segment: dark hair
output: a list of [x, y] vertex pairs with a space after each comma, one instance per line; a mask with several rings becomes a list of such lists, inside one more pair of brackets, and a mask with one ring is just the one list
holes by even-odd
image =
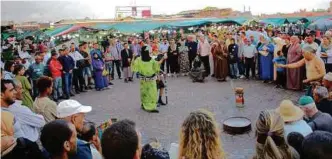
[[[61, 119], [57, 119], [57, 120], [52, 121], [44, 126], [41, 131], [40, 139], [43, 146], [51, 155], [51, 156], [55, 156], [60, 155], [64, 152], [64, 146], [63, 148], [65, 141], [71, 140], [70, 139], [73, 133], [69, 126], [69, 122], [66, 121]], [[54, 132], [55, 130], [56, 132], [56, 133]]]
[[133, 121], [129, 120], [123, 120], [113, 124], [103, 132], [101, 143], [102, 149], [108, 151], [102, 151], [102, 153], [105, 159], [131, 159], [134, 157], [139, 145], [138, 141], [138, 137], [137, 133], [135, 129], [135, 124]]
[[63, 50], [61, 47], [58, 51], [58, 52], [62, 52]]
[[235, 42], [235, 38], [231, 38], [230, 40], [234, 42]]
[[305, 137], [305, 138], [302, 144], [302, 152], [303, 156], [301, 156], [305, 159], [326, 159], [331, 157], [332, 155], [332, 133], [323, 131], [314, 131], [314, 132]]
[[14, 62], [12, 61], [7, 61], [4, 66], [4, 70], [8, 72], [11, 72], [11, 70], [10, 70], [12, 66], [13, 64], [14, 66]]
[[47, 88], [51, 87], [53, 82], [52, 78], [51, 78], [47, 76], [44, 76], [40, 77], [37, 81], [36, 86], [39, 92], [41, 93], [45, 92]]
[[1, 80], [1, 93], [4, 93], [7, 89], [6, 84], [10, 84], [11, 83], [14, 87], [14, 84], [12, 80], [2, 79]]
[[278, 56], [281, 56], [282, 53], [280, 49], [277, 53]]
[[18, 75], [19, 71], [20, 71], [25, 68], [23, 65], [19, 64], [20, 65], [15, 65], [14, 69], [13, 74]]
[[93, 137], [96, 133], [96, 129], [97, 131], [95, 124], [96, 123], [90, 122], [84, 122], [82, 131], [81, 131], [79, 136], [78, 134], [78, 138], [79, 138], [85, 141], [90, 142], [88, 141], [92, 140]]
[[300, 133], [296, 132], [292, 132], [288, 134], [287, 138], [288, 144], [294, 148], [299, 154], [302, 154], [302, 143], [304, 139], [304, 136]]

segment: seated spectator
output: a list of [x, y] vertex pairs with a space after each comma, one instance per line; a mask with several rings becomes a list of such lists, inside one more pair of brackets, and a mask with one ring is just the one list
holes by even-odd
[[329, 98], [327, 99], [332, 100], [332, 72], [330, 72], [326, 74], [323, 79], [323, 83], [324, 87], [325, 87], [327, 88], [329, 93]]
[[283, 100], [280, 105], [276, 110], [277, 113], [279, 113], [285, 123], [284, 124], [284, 136], [287, 137], [289, 133], [293, 132], [297, 132], [303, 135], [303, 136], [307, 136], [308, 134], [312, 133], [312, 130], [310, 126], [303, 120], [304, 114], [302, 110], [298, 107], [294, 106], [294, 104], [289, 100]]
[[329, 114], [319, 111], [316, 106], [313, 99], [309, 96], [302, 96], [299, 100], [299, 105], [304, 112], [306, 119], [305, 119], [308, 123], [308, 124], [312, 129], [314, 131], [318, 130], [332, 132], [332, 118]]
[[11, 80], [16, 77], [15, 76], [13, 73], [14, 69], [14, 62], [10, 61], [7, 61], [4, 66], [4, 72], [3, 79]]
[[39, 78], [36, 84], [37, 90], [38, 88], [39, 95], [35, 100], [33, 104], [33, 108], [32, 109], [35, 113], [43, 115], [44, 118], [47, 124], [48, 123], [56, 119], [56, 110], [57, 104], [48, 97], [52, 94], [53, 85], [53, 81], [52, 78], [46, 76], [42, 76], [44, 77]]
[[101, 145], [103, 150], [102, 152], [104, 159], [138, 159], [140, 158], [141, 148], [141, 138], [140, 133], [136, 130], [134, 122], [129, 120], [123, 120], [113, 124], [103, 132], [102, 138], [101, 141]]
[[29, 81], [25, 75], [24, 77], [25, 70], [24, 66], [19, 64], [14, 67], [14, 71], [13, 72], [15, 75], [15, 79], [17, 79], [22, 85], [22, 105], [29, 107], [31, 109], [33, 105], [33, 100], [30, 94], [31, 89], [32, 89]]
[[324, 113], [327, 113], [331, 115], [332, 117], [332, 101], [328, 100], [328, 92], [327, 88], [321, 86], [317, 86], [314, 91], [313, 93], [313, 97], [318, 110]]
[[[61, 102], [60, 102], [57, 107], [57, 117], [61, 119], [63, 119], [71, 123], [75, 126], [76, 130], [78, 133], [82, 132], [83, 126], [83, 122], [85, 118], [85, 113], [87, 113], [91, 111], [92, 107], [90, 106], [85, 106], [74, 100], [65, 100]], [[77, 153], [70, 158], [73, 159], [92, 159], [92, 154], [90, 148], [90, 144], [83, 141], [79, 139], [77, 139]]]
[[94, 123], [90, 122], [84, 122], [83, 128], [79, 136], [80, 139], [88, 143], [90, 143], [90, 147], [93, 159], [102, 159], [102, 157], [100, 153], [101, 151], [101, 147], [100, 140], [99, 138], [97, 129]]
[[194, 159], [214, 159], [212, 158], [224, 159], [225, 157], [221, 142], [219, 129], [215, 120], [211, 112], [203, 110], [198, 110], [200, 111], [195, 111], [190, 113], [185, 120], [182, 125], [180, 135], [179, 154], [179, 158]]
[[[1, 94], [2, 92], [1, 105], [2, 111], [6, 111], [10, 112], [14, 115], [15, 119], [15, 123], [14, 126], [15, 131], [14, 136], [18, 138], [23, 137], [28, 139], [34, 142], [38, 140], [39, 138], [39, 133], [40, 129], [44, 126], [45, 122], [43, 116], [33, 113], [30, 109], [26, 107], [21, 105], [22, 95], [22, 86], [20, 82], [16, 80], [14, 80], [15, 86], [13, 86], [13, 83], [2, 79], [1, 84]], [[18, 124], [16, 127], [15, 124]]]
[[[50, 155], [51, 159], [67, 159], [71, 156], [76, 154], [77, 146], [77, 133], [74, 125], [71, 123], [64, 120], [58, 120], [60, 119], [52, 121], [44, 126], [41, 132], [41, 137], [40, 137], [42, 145], [47, 151]], [[56, 130], [56, 133], [53, 132]]]
[[299, 159], [299, 154], [293, 148], [288, 145], [287, 145], [284, 134], [284, 122], [281, 117], [278, 113], [272, 110], [267, 110], [261, 112], [256, 123], [256, 132], [257, 138], [256, 149], [256, 153], [254, 157], [254, 159]]
[[316, 131], [306, 137], [305, 138], [302, 144], [303, 159], [331, 159], [332, 153], [332, 133], [321, 131]]
[[302, 143], [304, 139], [304, 136], [301, 134], [297, 132], [292, 132], [288, 134], [287, 139], [288, 144], [294, 148], [300, 155], [301, 157], [302, 153]]

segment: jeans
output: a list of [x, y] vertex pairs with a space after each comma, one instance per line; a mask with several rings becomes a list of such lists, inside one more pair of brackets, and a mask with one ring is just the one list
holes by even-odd
[[238, 76], [238, 70], [237, 63], [234, 63], [230, 64], [230, 72], [232, 77], [235, 78]]
[[75, 90], [78, 91], [82, 91], [85, 85], [85, 81], [83, 75], [82, 69], [74, 69], [73, 72], [73, 83], [75, 87]]
[[72, 73], [67, 72], [63, 74], [64, 78], [64, 89], [65, 87], [64, 91], [65, 89], [65, 93], [68, 97], [70, 95], [72, 86]]
[[59, 99], [57, 98], [63, 95], [62, 88], [62, 78], [60, 77], [56, 77], [55, 79], [54, 77], [54, 82], [53, 87], [54, 85], [53, 92], [53, 98], [55, 99]]
[[244, 65], [243, 61], [239, 61], [237, 62], [239, 73], [240, 75], [244, 75], [245, 70], [244, 69]]
[[[121, 64], [121, 60], [114, 60], [112, 66], [113, 69], [115, 64], [117, 72], [119, 78], [121, 78], [121, 69], [120, 71]], [[114, 69], [111, 70], [111, 75], [114, 80]]]
[[82, 73], [83, 73], [83, 77], [87, 76], [88, 77], [92, 77], [91, 69], [88, 65], [87, 67], [83, 68]]

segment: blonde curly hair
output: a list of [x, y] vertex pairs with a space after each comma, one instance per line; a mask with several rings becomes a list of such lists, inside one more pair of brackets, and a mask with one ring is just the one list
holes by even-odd
[[180, 134], [179, 157], [179, 159], [224, 159], [225, 157], [220, 138], [217, 124], [211, 112], [204, 110], [199, 110], [190, 113], [183, 123]]

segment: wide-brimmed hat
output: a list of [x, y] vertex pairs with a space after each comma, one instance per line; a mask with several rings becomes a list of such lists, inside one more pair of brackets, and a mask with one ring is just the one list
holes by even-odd
[[276, 110], [276, 112], [278, 112], [285, 122], [290, 122], [299, 120], [303, 118], [304, 114], [302, 110], [298, 107], [294, 105], [292, 101], [288, 100], [283, 100], [280, 105]]

